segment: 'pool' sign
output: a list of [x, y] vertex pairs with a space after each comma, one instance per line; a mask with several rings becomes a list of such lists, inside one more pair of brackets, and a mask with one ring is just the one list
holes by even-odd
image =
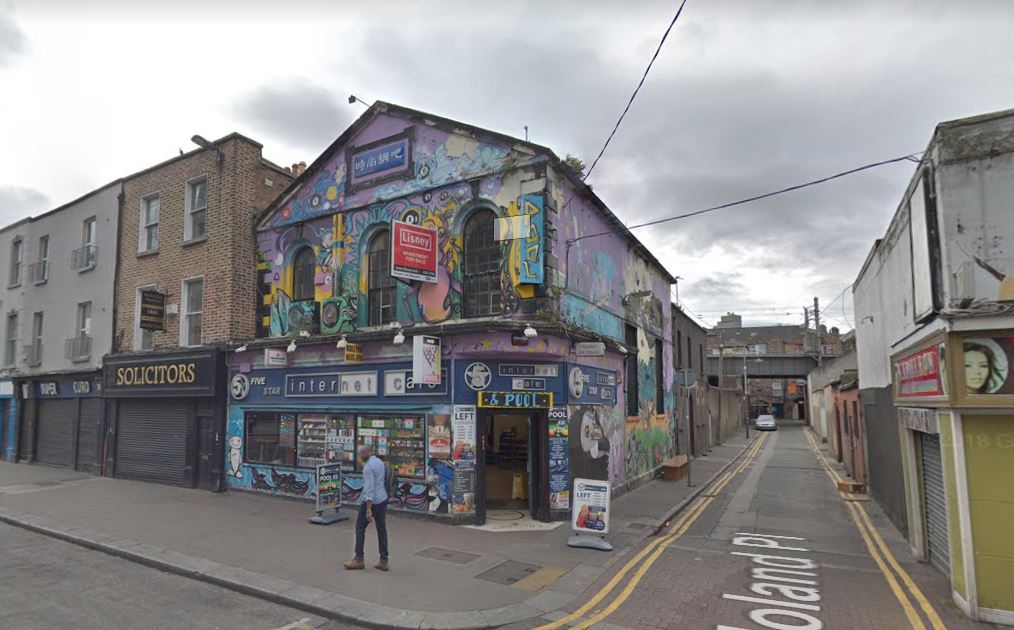
[[553, 396], [551, 392], [513, 392], [479, 391], [478, 396], [478, 407], [485, 408], [526, 409], [548, 408], [553, 406]]

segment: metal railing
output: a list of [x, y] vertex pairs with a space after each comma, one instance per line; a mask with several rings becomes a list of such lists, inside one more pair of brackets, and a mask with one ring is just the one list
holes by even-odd
[[43, 344], [40, 340], [24, 346], [24, 353], [26, 358], [26, 362], [29, 367], [37, 367], [41, 365], [42, 361]]
[[90, 359], [92, 350], [92, 337], [88, 335], [76, 335], [78, 336], [66, 339], [65, 346], [65, 353], [67, 359], [75, 362], [86, 361]]
[[93, 245], [87, 245], [72, 251], [72, 269], [79, 272], [89, 270], [95, 268], [97, 261], [97, 247]]
[[49, 268], [48, 261], [40, 261], [29, 265], [29, 277], [30, 281], [36, 284], [40, 284], [45, 283], [48, 279], [48, 274]]

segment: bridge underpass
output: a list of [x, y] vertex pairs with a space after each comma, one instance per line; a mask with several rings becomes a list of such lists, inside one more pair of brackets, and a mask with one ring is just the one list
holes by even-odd
[[720, 368], [725, 376], [743, 376], [745, 360], [747, 378], [798, 378], [805, 379], [811, 370], [815, 368], [817, 364], [816, 356], [793, 354], [780, 355], [770, 354], [739, 354], [735, 355], [715, 356], [708, 357], [708, 376], [718, 376]]

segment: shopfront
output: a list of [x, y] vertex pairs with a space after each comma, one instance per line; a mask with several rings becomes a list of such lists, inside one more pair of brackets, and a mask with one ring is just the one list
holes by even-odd
[[912, 547], [914, 552], [950, 578], [954, 600], [969, 616], [984, 621], [1014, 625], [1014, 549], [1010, 544], [1010, 523], [1014, 508], [1014, 426], [1014, 334], [1009, 330], [986, 330], [939, 334], [895, 356], [895, 399], [901, 435]]
[[104, 366], [104, 396], [107, 400], [107, 420], [110, 431], [106, 452], [106, 473], [116, 477], [213, 490], [223, 490], [222, 442], [225, 409], [224, 366], [222, 355], [215, 349], [186, 353], [167, 353], [108, 357]]
[[95, 473], [100, 473], [100, 437], [102, 430], [101, 380], [99, 372], [67, 375], [49, 375], [17, 381], [16, 385], [21, 394], [21, 409], [18, 436], [18, 459]]
[[462, 359], [447, 362], [439, 386], [415, 383], [409, 362], [371, 363], [271, 368], [234, 361], [229, 373], [230, 400], [225, 450], [226, 476], [229, 488], [307, 499], [316, 497], [314, 467], [327, 462], [343, 463], [342, 498], [345, 503], [357, 503], [362, 487], [361, 468], [355, 457], [357, 445], [368, 444], [395, 469], [400, 483], [391, 508], [440, 515], [457, 520], [484, 522], [489, 510], [516, 510], [542, 520], [567, 518], [570, 506], [570, 419], [567, 402], [616, 405], [616, 373], [558, 363]]
[[0, 459], [8, 461], [15, 461], [17, 452], [17, 400], [14, 394], [14, 383], [9, 379], [0, 379]]

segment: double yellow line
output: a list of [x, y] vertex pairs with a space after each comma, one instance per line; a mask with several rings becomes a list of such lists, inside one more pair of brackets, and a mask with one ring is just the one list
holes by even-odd
[[[575, 628], [584, 629], [600, 622], [614, 612], [627, 600], [643, 577], [668, 546], [683, 536], [732, 479], [747, 468], [762, 447], [768, 435], [764, 435], [757, 439], [739, 465], [723, 474], [698, 496], [684, 514], [673, 524], [668, 532], [652, 540], [632, 558], [597, 592], [583, 605], [572, 613], [554, 622], [541, 626], [536, 630], [555, 630], [568, 626]], [[609, 603], [600, 609], [595, 609], [627, 576], [633, 569], [633, 574], [623, 587]], [[589, 612], [594, 612], [590, 617], [584, 618]]]
[[[928, 620], [933, 630], [946, 630], [946, 627], [932, 606], [907, 572], [901, 567], [873, 524], [865, 508], [861, 505], [849, 500], [844, 493], [839, 492], [871, 555], [903, 609], [913, 629], [926, 630], [926, 626], [909, 597], [909, 592]], [[818, 461], [836, 487], [842, 479], [826, 461], [810, 429], [805, 429], [805, 435]], [[899, 579], [908, 590], [908, 594], [899, 583]]]

